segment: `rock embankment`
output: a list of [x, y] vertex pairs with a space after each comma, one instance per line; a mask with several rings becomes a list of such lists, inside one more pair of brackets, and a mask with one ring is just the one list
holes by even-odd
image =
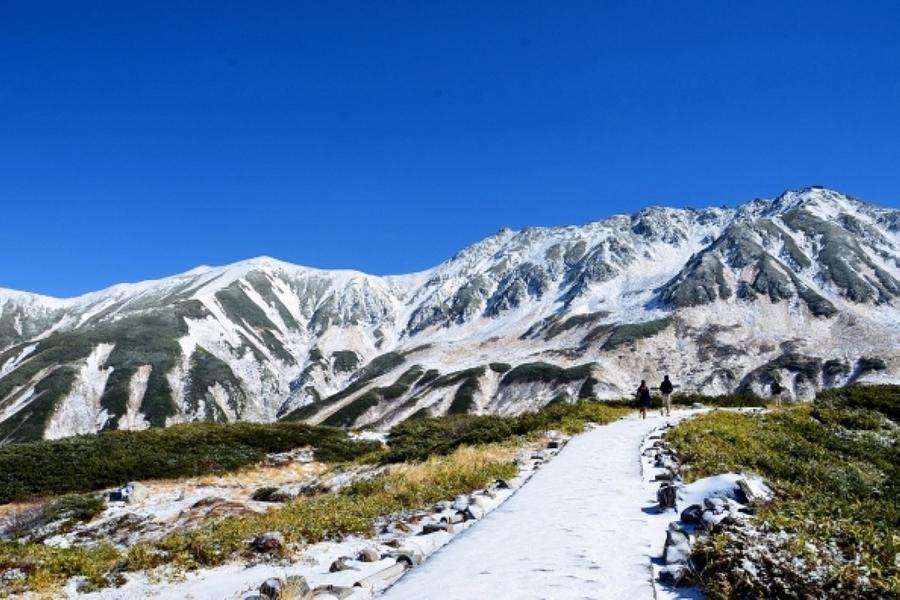
[[750, 474], [726, 473], [697, 480], [688, 484], [684, 483], [681, 463], [677, 455], [665, 442], [665, 433], [672, 425], [667, 424], [647, 437], [641, 455], [647, 480], [658, 485], [656, 491], [657, 509], [660, 513], [672, 515], [666, 530], [662, 554], [654, 566], [654, 577], [662, 588], [697, 584], [698, 565], [693, 552], [693, 546], [699, 536], [720, 531], [725, 527], [741, 523], [756, 512], [757, 508], [772, 498], [773, 492], [763, 480]]

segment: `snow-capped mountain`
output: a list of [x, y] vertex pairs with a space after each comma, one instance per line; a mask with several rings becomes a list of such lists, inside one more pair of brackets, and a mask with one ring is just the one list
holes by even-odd
[[754, 200], [737, 208], [679, 209], [654, 207], [580, 226], [502, 230], [430, 270], [410, 275], [379, 277], [353, 271], [322, 271], [261, 257], [221, 268], [202, 267], [167, 279], [118, 286], [67, 300], [0, 289], [0, 440], [53, 438], [105, 429], [132, 429], [191, 420], [269, 420], [285, 418], [347, 426], [387, 426], [413, 415], [455, 412], [516, 412], [542, 405], [561, 396], [621, 397], [644, 378], [654, 384], [667, 372], [683, 391], [722, 393], [738, 390], [762, 391], [776, 377], [798, 397], [808, 397], [818, 388], [859, 380], [897, 380], [900, 373], [900, 211], [878, 208], [836, 192], [816, 187], [787, 192], [773, 200]]

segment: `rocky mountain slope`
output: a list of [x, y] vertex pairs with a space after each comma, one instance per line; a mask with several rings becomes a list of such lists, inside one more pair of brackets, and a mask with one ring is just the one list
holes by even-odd
[[503, 231], [463, 250], [434, 269], [410, 275], [379, 277], [353, 271], [322, 271], [261, 257], [221, 268], [203, 267], [163, 280], [121, 285], [67, 300], [0, 289], [0, 441], [53, 438], [112, 428], [134, 429], [192, 420], [252, 420], [297, 419], [343, 426], [387, 426], [413, 415], [461, 412], [519, 412], [563, 396], [620, 397], [644, 378], [655, 384], [667, 372], [682, 390], [714, 394], [745, 390], [762, 392], [775, 377], [797, 398], [810, 398], [816, 389], [860, 380], [898, 381], [900, 370], [900, 211], [878, 208], [836, 192], [816, 187], [787, 192], [773, 200], [754, 200], [737, 208], [677, 209], [654, 207], [581, 226]]

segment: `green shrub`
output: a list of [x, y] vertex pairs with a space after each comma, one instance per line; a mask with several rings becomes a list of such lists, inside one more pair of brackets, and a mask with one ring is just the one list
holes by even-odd
[[652, 337], [664, 330], [672, 324], [672, 319], [667, 317], [662, 319], [632, 324], [626, 324], [615, 326], [611, 333], [602, 346], [602, 350], [611, 350], [626, 345], [632, 344], [641, 339]]
[[212, 423], [194, 423], [136, 431], [111, 431], [56, 440], [0, 445], [0, 503], [37, 496], [73, 492], [85, 492], [121, 484], [126, 481], [153, 478], [171, 478], [229, 471], [261, 460], [266, 454], [308, 446], [314, 447], [316, 459], [328, 462], [346, 461], [371, 452], [381, 446], [377, 442], [351, 440], [343, 430], [284, 422], [265, 424], [241, 422], [228, 424]]
[[457, 389], [452, 402], [448, 410], [448, 414], [452, 415], [469, 413], [475, 405], [474, 395], [480, 391], [480, 385], [479, 378], [482, 372], [477, 374], [470, 376]]
[[607, 423], [629, 412], [630, 408], [595, 402], [581, 401], [574, 404], [556, 403], [549, 405], [538, 411], [525, 413], [517, 416], [481, 415], [456, 415], [441, 417], [427, 417], [408, 419], [392, 428], [389, 435], [389, 450], [384, 460], [388, 462], [400, 462], [410, 460], [421, 460], [433, 455], [447, 454], [460, 446], [504, 441], [517, 436], [554, 429], [561, 429], [572, 432], [580, 431], [586, 422]]
[[739, 394], [731, 394], [712, 396], [706, 396], [698, 394], [673, 394], [671, 401], [673, 404], [680, 405], [689, 406], [695, 403], [700, 403], [706, 406], [729, 408], [756, 407], [764, 407], [768, 405], [768, 400], [750, 393], [741, 393]]
[[358, 368], [360, 359], [356, 352], [349, 350], [345, 350], [341, 351], [336, 351], [331, 355], [334, 361], [333, 366], [335, 372], [344, 373], [351, 372]]
[[879, 412], [894, 421], [900, 422], [900, 385], [853, 385], [840, 388], [835, 388], [819, 392], [816, 398], [816, 406], [831, 406], [842, 409], [865, 409]]
[[888, 367], [883, 359], [875, 357], [861, 357], [857, 362], [857, 370], [860, 375], [871, 372], [884, 370]]
[[525, 384], [539, 382], [555, 384], [564, 384], [584, 380], [590, 376], [594, 364], [586, 364], [568, 368], [564, 368], [544, 362], [535, 362], [518, 365], [506, 374], [501, 381], [501, 385]]
[[48, 523], [60, 520], [67, 520], [81, 522], [89, 521], [102, 512], [105, 506], [103, 500], [99, 495], [85, 494], [69, 494], [55, 499], [45, 506], [42, 516], [44, 521]]

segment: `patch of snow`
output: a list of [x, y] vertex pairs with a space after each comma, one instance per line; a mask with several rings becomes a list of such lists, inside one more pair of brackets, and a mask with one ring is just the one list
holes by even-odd
[[703, 505], [704, 498], [728, 498], [735, 499], [735, 492], [739, 480], [744, 479], [750, 487], [754, 494], [761, 498], [771, 498], [772, 492], [761, 478], [747, 474], [729, 473], [724, 473], [697, 480], [679, 489], [678, 496], [679, 508], [684, 508], [693, 504]]
[[145, 394], [152, 369], [152, 365], [142, 365], [136, 369], [129, 382], [128, 388], [129, 392], [125, 414], [121, 416], [118, 422], [119, 429], [138, 430], [142, 430], [147, 428], [151, 425], [140, 411], [141, 405]]
[[114, 368], [103, 366], [116, 345], [109, 343], [101, 343], [94, 348], [79, 370], [74, 380], [70, 391], [62, 400], [46, 426], [44, 435], [45, 439], [53, 439], [86, 433], [92, 433], [102, 428], [109, 416], [106, 410], [99, 404], [108, 378]]
[[2, 378], [13, 371], [17, 367], [22, 364], [23, 360], [27, 357], [37, 348], [37, 344], [32, 344], [24, 347], [20, 352], [9, 359], [0, 367], [0, 378]]

